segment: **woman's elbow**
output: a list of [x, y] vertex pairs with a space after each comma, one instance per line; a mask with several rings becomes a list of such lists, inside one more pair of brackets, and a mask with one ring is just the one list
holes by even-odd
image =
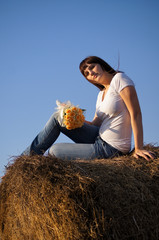
[[131, 115], [131, 119], [137, 120], [141, 120], [142, 122], [142, 114], [141, 110], [137, 110], [139, 111], [134, 111]]

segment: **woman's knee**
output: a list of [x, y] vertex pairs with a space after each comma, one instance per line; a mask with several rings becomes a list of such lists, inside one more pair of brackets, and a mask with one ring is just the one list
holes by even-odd
[[59, 158], [59, 148], [58, 144], [54, 144], [54, 145], [50, 147], [49, 151], [49, 155], [53, 156], [54, 157]]

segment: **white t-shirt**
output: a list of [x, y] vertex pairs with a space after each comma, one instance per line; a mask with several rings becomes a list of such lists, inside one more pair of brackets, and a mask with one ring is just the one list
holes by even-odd
[[103, 91], [100, 91], [98, 95], [96, 106], [96, 113], [98, 117], [102, 120], [102, 123], [99, 130], [99, 136], [106, 142], [115, 148], [124, 153], [128, 152], [130, 150], [131, 146], [131, 138], [132, 132], [130, 115], [126, 106], [120, 95], [120, 91], [124, 89], [125, 87], [130, 86], [134, 86], [134, 84], [132, 80], [124, 73], [119, 72], [115, 75], [112, 80], [110, 84], [110, 86], [105, 96], [103, 101], [102, 102]]

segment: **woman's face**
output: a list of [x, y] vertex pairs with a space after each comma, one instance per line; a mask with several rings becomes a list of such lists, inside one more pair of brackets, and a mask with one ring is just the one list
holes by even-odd
[[87, 79], [87, 80], [95, 82], [99, 82], [104, 72], [100, 65], [101, 64], [94, 63], [90, 63], [92, 64], [87, 64], [87, 66], [84, 71], [84, 74]]

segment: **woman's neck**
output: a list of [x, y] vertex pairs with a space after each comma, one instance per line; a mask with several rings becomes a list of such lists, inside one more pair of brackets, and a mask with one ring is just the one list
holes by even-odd
[[108, 87], [109, 87], [113, 77], [114, 77], [114, 74], [109, 74], [108, 72], [104, 72], [103, 78], [104, 80], [103, 81], [103, 85], [106, 90]]

